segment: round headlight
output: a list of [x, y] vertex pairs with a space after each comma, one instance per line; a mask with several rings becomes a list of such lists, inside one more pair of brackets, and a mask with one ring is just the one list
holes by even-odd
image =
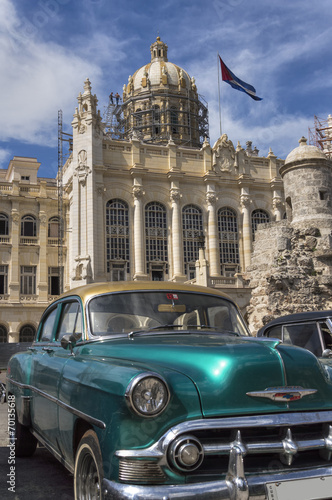
[[154, 416], [162, 412], [166, 407], [169, 401], [169, 391], [166, 383], [159, 375], [152, 373], [145, 373], [135, 377], [128, 386], [126, 392], [126, 398], [129, 405], [137, 414], [144, 416]]

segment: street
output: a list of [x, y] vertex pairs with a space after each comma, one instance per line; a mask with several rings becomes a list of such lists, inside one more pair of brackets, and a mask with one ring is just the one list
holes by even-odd
[[[24, 458], [17, 458], [12, 454], [8, 444], [8, 404], [0, 404], [0, 499], [7, 500], [73, 500], [73, 477], [46, 449], [38, 447], [35, 453], [32, 457]], [[4, 373], [0, 373], [0, 380], [5, 381]]]

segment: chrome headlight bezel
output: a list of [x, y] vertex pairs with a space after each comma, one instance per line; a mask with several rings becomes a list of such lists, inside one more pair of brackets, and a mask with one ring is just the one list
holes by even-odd
[[[164, 378], [158, 374], [154, 372], [144, 372], [134, 377], [128, 385], [125, 393], [125, 397], [128, 407], [136, 414], [143, 417], [150, 418], [155, 417], [159, 415], [167, 408], [170, 398], [170, 392], [167, 384]], [[160, 384], [160, 388], [164, 393], [164, 395], [161, 402], [155, 410], [145, 411], [137, 405], [138, 390], [145, 380], [145, 384], [149, 379], [154, 380]]]

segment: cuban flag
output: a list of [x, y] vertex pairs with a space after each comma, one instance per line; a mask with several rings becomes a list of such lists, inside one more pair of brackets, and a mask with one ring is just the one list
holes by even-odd
[[254, 100], [259, 101], [263, 99], [257, 96], [256, 97], [256, 92], [255, 88], [251, 85], [241, 80], [232, 73], [224, 63], [219, 55], [222, 76], [222, 80], [231, 85], [233, 88], [246, 93], [248, 95]]

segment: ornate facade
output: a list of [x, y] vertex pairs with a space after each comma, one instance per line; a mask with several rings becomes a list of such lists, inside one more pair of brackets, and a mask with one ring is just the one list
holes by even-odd
[[167, 47], [159, 38], [151, 47], [151, 62], [136, 71], [124, 86], [121, 103], [110, 102], [106, 123], [99, 112], [97, 96], [93, 94], [90, 81], [86, 79], [72, 122], [73, 134], [72, 151], [61, 172], [61, 225], [59, 221], [58, 190], [59, 179], [44, 179], [37, 176], [39, 164], [35, 159], [14, 157], [7, 170], [0, 171], [0, 335], [2, 340], [17, 341], [23, 338], [24, 328], [35, 329], [43, 309], [58, 293], [63, 284], [64, 290], [95, 281], [122, 280], [158, 280], [191, 281], [221, 288], [234, 297], [244, 310], [250, 299], [250, 289], [242, 276], [250, 263], [255, 231], [258, 223], [283, 220], [285, 212], [282, 181], [278, 170], [284, 163], [270, 151], [265, 158], [248, 142], [245, 149], [239, 144], [235, 147], [226, 135], [221, 136], [212, 147], [209, 142], [207, 106], [198, 94], [194, 78], [167, 59]]

